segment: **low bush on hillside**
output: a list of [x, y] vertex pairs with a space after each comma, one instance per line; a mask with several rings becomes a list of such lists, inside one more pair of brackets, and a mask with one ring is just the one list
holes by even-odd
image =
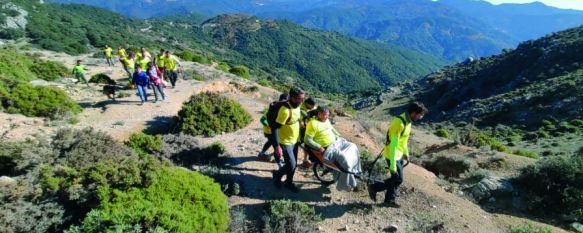
[[38, 59], [31, 65], [30, 69], [38, 78], [49, 81], [53, 81], [66, 76], [69, 74], [69, 70], [61, 63], [53, 61], [46, 61]]
[[207, 93], [203, 93], [192, 96], [188, 101], [184, 103], [178, 114], [179, 118], [179, 128], [182, 133], [193, 135], [202, 135], [211, 136], [225, 132], [232, 132], [247, 126], [252, 120], [250, 114], [245, 111], [241, 105], [237, 102], [217, 94]]
[[437, 130], [435, 134], [440, 137], [445, 138], [449, 138], [449, 131], [448, 133], [447, 129], [441, 128]]
[[[0, 143], [0, 175], [12, 177], [19, 182], [6, 186], [0, 186], [0, 228], [12, 232], [61, 232], [68, 228], [68, 232], [102, 232], [115, 231], [128, 232], [140, 229], [136, 232], [225, 232], [229, 223], [227, 200], [218, 185], [210, 178], [181, 168], [167, 167], [149, 155], [137, 155], [131, 148], [117, 142], [106, 134], [89, 129], [82, 130], [62, 129], [50, 140], [40, 139], [17, 143]], [[132, 137], [130, 145], [150, 148], [153, 144], [147, 136], [137, 134]]]
[[475, 163], [469, 159], [462, 156], [456, 155], [451, 155], [439, 154], [428, 160], [422, 161], [422, 166], [436, 174], [441, 174], [447, 177], [459, 177], [460, 175], [470, 171], [474, 166], [475, 168]]
[[82, 109], [78, 104], [68, 97], [66, 93], [60, 89], [49, 87], [36, 87], [26, 83], [20, 83], [11, 88], [7, 100], [3, 101], [3, 107], [10, 113], [19, 113], [28, 116], [56, 118], [59, 116], [66, 115], [63, 113], [69, 113], [73, 115], [80, 113]]
[[115, 84], [115, 82], [112, 78], [105, 74], [101, 73], [93, 75], [92, 75], [89, 81], [91, 83], [108, 84]]
[[228, 71], [231, 73], [243, 78], [248, 79], [250, 78], [249, 68], [246, 67], [242, 65], [237, 65], [233, 67]]
[[566, 214], [568, 215], [573, 214], [578, 215], [579, 220], [583, 220], [583, 214], [581, 210], [583, 209], [583, 178], [583, 156], [574, 155], [563, 155], [543, 158], [533, 165], [523, 169], [519, 181], [528, 191], [530, 206], [533, 210], [545, 210], [545, 214], [554, 213]]
[[524, 150], [515, 150], [513, 153], [513, 154], [521, 156], [535, 159], [539, 159], [541, 157], [535, 152]]
[[230, 72], [228, 71], [232, 68], [226, 63], [222, 62], [218, 64], [217, 69], [218, 69], [224, 72]]
[[168, 232], [226, 232], [229, 225], [229, 213], [227, 200], [220, 188], [212, 179], [194, 172], [188, 171], [181, 168], [161, 167], [151, 174], [152, 178], [151, 182], [146, 188], [114, 189], [109, 192], [99, 192], [101, 202], [99, 207], [91, 211], [83, 221], [82, 226], [75, 228], [81, 232], [94, 232], [115, 231], [119, 229], [137, 224], [152, 229], [166, 230]]
[[313, 208], [302, 202], [286, 200], [275, 200], [268, 203], [265, 209], [266, 214], [263, 218], [264, 224], [263, 232], [269, 233], [273, 232], [300, 233], [318, 232], [317, 227], [317, 223], [321, 220], [320, 216], [316, 214], [314, 208]]
[[507, 232], [510, 233], [550, 233], [553, 231], [549, 228], [544, 228], [533, 226], [532, 224], [528, 223], [524, 223], [523, 225], [513, 226], [509, 228]]
[[508, 148], [495, 138], [488, 135], [475, 129], [468, 130], [460, 130], [455, 137], [455, 141], [464, 145], [469, 146], [480, 148], [485, 146], [489, 146], [493, 150], [504, 152], [508, 151]]
[[140, 132], [141, 133], [135, 133], [131, 135], [128, 140], [125, 144], [131, 148], [139, 154], [152, 154], [157, 153], [162, 151], [163, 143], [163, 138], [159, 135], [153, 136], [145, 134]]

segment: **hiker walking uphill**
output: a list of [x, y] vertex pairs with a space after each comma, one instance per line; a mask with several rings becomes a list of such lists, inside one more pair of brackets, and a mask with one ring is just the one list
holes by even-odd
[[147, 73], [149, 77], [149, 80], [152, 85], [152, 88], [154, 92], [155, 98], [154, 103], [158, 101], [158, 94], [160, 94], [162, 99], [162, 101], [166, 101], [167, 98], [164, 92], [164, 89], [162, 83], [161, 75], [161, 71], [151, 62], [149, 63], [148, 64], [148, 68]]
[[114, 66], [113, 56], [113, 52], [112, 48], [111, 48], [107, 45], [105, 45], [104, 50], [104, 55], [108, 64], [108, 66]]
[[88, 80], [86, 79], [85, 74], [86, 71], [84, 66], [82, 65], [81, 64], [81, 60], [77, 60], [76, 64], [77, 65], [73, 68], [72, 73], [79, 82], [83, 81], [88, 87]]
[[296, 86], [289, 91], [289, 100], [278, 102], [270, 106], [268, 113], [268, 121], [272, 131], [273, 143], [275, 156], [283, 156], [285, 163], [283, 167], [273, 173], [274, 185], [278, 188], [282, 186], [281, 178], [286, 175], [285, 185], [284, 186], [293, 192], [298, 192], [299, 190], [293, 183], [293, 177], [295, 173], [297, 165], [297, 159], [299, 144], [300, 123], [299, 123], [301, 116], [300, 106], [304, 100], [305, 96], [305, 92]]
[[164, 75], [165, 73], [165, 50], [163, 49], [161, 49], [158, 55], [155, 57], [154, 62], [155, 66], [160, 70], [162, 74], [160, 77], [163, 79], [165, 79]]
[[135, 66], [135, 71], [133, 75], [132, 83], [137, 89], [140, 97], [141, 103], [140, 105], [143, 105], [147, 100], [147, 94], [146, 90], [149, 83], [149, 78], [145, 71], [141, 69], [142, 68], [138, 65]]
[[130, 83], [131, 83], [135, 66], [136, 65], [135, 58], [134, 54], [130, 52], [128, 55], [128, 57], [124, 57], [120, 58], [120, 60], [122, 63], [124, 69], [128, 76]]
[[[270, 159], [268, 155], [266, 153], [269, 148], [273, 145], [273, 141], [272, 132], [267, 119], [267, 115], [268, 111], [261, 117], [260, 121], [263, 126], [263, 129], [264, 135], [267, 139], [267, 140], [258, 156], [258, 160], [265, 161], [269, 161]], [[278, 102], [287, 101], [289, 98], [288, 92], [280, 95], [278, 101], [274, 102], [270, 104], [270, 107]], [[283, 167], [285, 165], [279, 156], [274, 156], [275, 161], [279, 168]]]
[[383, 150], [383, 155], [388, 163], [391, 176], [388, 180], [387, 178], [384, 183], [376, 183], [369, 185], [368, 189], [370, 198], [374, 201], [376, 201], [376, 193], [381, 191], [386, 190], [384, 205], [397, 208], [401, 206], [396, 201], [396, 195], [400, 186], [404, 179], [403, 160], [408, 161], [409, 157], [408, 140], [410, 135], [412, 122], [420, 121], [427, 112], [427, 108], [421, 103], [415, 102], [410, 104], [406, 112], [393, 119], [387, 133], [387, 141], [384, 149]]
[[174, 88], [178, 77], [178, 66], [180, 66], [180, 63], [176, 57], [172, 55], [170, 51], [165, 51], [164, 62], [166, 72], [165, 77], [167, 77], [170, 81], [173, 88]]

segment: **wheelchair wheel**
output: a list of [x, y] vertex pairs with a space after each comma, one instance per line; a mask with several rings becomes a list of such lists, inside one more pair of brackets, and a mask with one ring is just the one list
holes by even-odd
[[334, 178], [333, 171], [328, 168], [321, 163], [322, 162], [316, 161], [318, 162], [313, 163], [312, 169], [316, 178], [324, 185], [329, 185], [335, 182]]

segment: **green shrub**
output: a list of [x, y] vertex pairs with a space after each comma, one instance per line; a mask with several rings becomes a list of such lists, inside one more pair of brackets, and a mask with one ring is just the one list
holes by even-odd
[[112, 78], [107, 75], [102, 73], [100, 73], [98, 74], [92, 75], [89, 81], [91, 83], [108, 84], [115, 84], [115, 80], [114, 82]]
[[249, 69], [246, 67], [242, 65], [237, 65], [229, 70], [229, 72], [243, 78], [247, 79], [251, 78], [250, 77]]
[[447, 177], [458, 177], [462, 174], [468, 172], [473, 166], [474, 168], [474, 163], [470, 160], [464, 157], [457, 155], [450, 155], [440, 154], [429, 160], [423, 161], [423, 167], [436, 174], [441, 174]]
[[543, 228], [539, 227], [536, 227], [529, 223], [524, 223], [523, 225], [513, 226], [512, 226], [508, 229], [508, 233], [552, 233], [552, 231], [551, 229], [547, 227]]
[[449, 138], [449, 131], [448, 133], [447, 129], [441, 128], [437, 130], [435, 134], [440, 137], [445, 138]]
[[524, 150], [519, 150], [521, 149], [513, 151], [515, 152], [512, 153], [519, 156], [521, 156], [535, 159], [539, 159], [541, 157], [535, 152]]
[[318, 232], [317, 228], [317, 222], [321, 220], [320, 216], [315, 214], [315, 210], [313, 208], [302, 202], [286, 200], [276, 200], [274, 201], [270, 201], [266, 206], [265, 210], [266, 214], [263, 219], [264, 221], [264, 227], [263, 232], [276, 232], [299, 233]]
[[230, 72], [228, 71], [232, 68], [226, 63], [222, 62], [218, 64], [217, 69], [222, 71], [225, 72]]
[[486, 134], [473, 129], [474, 130], [467, 130], [461, 131], [455, 140], [460, 143], [467, 146], [471, 146], [480, 148], [486, 146], [490, 146], [491, 149], [502, 152], [506, 152], [508, 149], [501, 142], [490, 136]]
[[569, 123], [565, 122], [561, 122], [561, 124], [559, 126], [558, 130], [564, 133], [577, 133], [579, 129], [578, 128], [577, 126], [574, 126]]
[[31, 72], [33, 72], [38, 78], [49, 81], [53, 81], [66, 76], [70, 71], [61, 63], [53, 61], [46, 61], [38, 59], [34, 61], [34, 62], [30, 68]]
[[550, 138], [550, 134], [546, 131], [545, 132], [542, 128], [541, 130], [537, 131], [537, 136], [540, 138]]
[[50, 87], [36, 87], [26, 83], [20, 83], [11, 89], [8, 104], [5, 103], [5, 107], [9, 113], [20, 113], [27, 116], [45, 117], [54, 118], [61, 116], [65, 113], [70, 113], [71, 115], [75, 115], [81, 112], [81, 107], [75, 102], [69, 98], [65, 92], [59, 89]]
[[135, 188], [124, 190], [118, 190], [114, 189], [109, 192], [99, 192], [102, 201], [99, 207], [91, 211], [83, 221], [81, 228], [83, 232], [101, 232], [114, 230], [120, 226], [140, 224], [148, 230], [160, 227], [171, 232], [226, 232], [229, 226], [229, 210], [226, 196], [222, 193], [220, 187], [211, 178], [180, 168], [162, 167], [154, 173], [150, 186], [142, 189]]
[[562, 155], [550, 157], [546, 157], [538, 161], [536, 164], [523, 169], [519, 181], [529, 191], [532, 196], [530, 199], [530, 207], [534, 210], [545, 210], [546, 214], [554, 212], [561, 214], [571, 214], [576, 211], [583, 209], [583, 180], [580, 178], [583, 177], [583, 156], [574, 155]]
[[159, 135], [152, 136], [139, 132], [141, 133], [135, 133], [131, 135], [128, 140], [125, 144], [130, 147], [139, 154], [153, 154], [162, 150], [163, 142], [163, 138]]
[[466, 178], [471, 181], [476, 182], [478, 182], [485, 178], [490, 177], [491, 175], [489, 171], [485, 169], [479, 169], [470, 171], [466, 174]]
[[186, 61], [192, 61], [192, 60], [194, 56], [194, 55], [191, 51], [185, 50], [187, 51], [183, 51], [177, 54], [180, 58]]
[[239, 103], [217, 94], [207, 93], [202, 93], [192, 96], [188, 101], [184, 103], [182, 109], [178, 112], [179, 119], [180, 131], [187, 134], [194, 135], [205, 135], [210, 136], [225, 132], [232, 132], [242, 128], [249, 124], [252, 120], [251, 116], [243, 108]]
[[65, 211], [60, 206], [55, 203], [49, 202], [36, 203], [27, 201], [20, 201], [18, 202], [14, 202], [6, 203], [0, 202], [0, 229], [4, 232], [36, 232], [40, 233], [45, 232], [50, 232], [64, 222], [63, 216]]
[[200, 64], [204, 64], [207, 65], [212, 64], [212, 62], [209, 58], [202, 55], [194, 54], [191, 60], [191, 61], [196, 62]]
[[579, 119], [575, 119], [571, 121], [570, 120], [570, 125], [581, 128], [583, 128], [583, 120]]
[[192, 75], [192, 79], [199, 81], [203, 81], [205, 80], [204, 76], [200, 74], [195, 70], [193, 70]]

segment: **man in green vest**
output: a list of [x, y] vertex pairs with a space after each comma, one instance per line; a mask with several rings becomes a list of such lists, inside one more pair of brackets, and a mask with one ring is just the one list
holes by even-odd
[[113, 56], [113, 52], [112, 48], [107, 45], [105, 45], [104, 50], [104, 55], [108, 64], [108, 66], [112, 66], [114, 65]]
[[82, 61], [77, 59], [76, 66], [73, 68], [72, 73], [79, 82], [83, 81], [88, 87], [88, 81], [85, 76], [85, 72], [86, 72], [85, 68], [81, 63]]
[[402, 184], [404, 178], [403, 165], [403, 161], [408, 161], [409, 159], [408, 141], [411, 131], [412, 122], [416, 122], [422, 119], [428, 110], [422, 103], [416, 102], [410, 104], [406, 112], [394, 118], [391, 123], [387, 133], [387, 142], [383, 150], [383, 155], [388, 163], [391, 176], [388, 180], [387, 178], [384, 183], [376, 183], [369, 185], [368, 190], [370, 198], [376, 202], [376, 193], [381, 191], [386, 190], [384, 205], [391, 207], [399, 208], [400, 206], [396, 201], [396, 195], [398, 191], [398, 187]]

